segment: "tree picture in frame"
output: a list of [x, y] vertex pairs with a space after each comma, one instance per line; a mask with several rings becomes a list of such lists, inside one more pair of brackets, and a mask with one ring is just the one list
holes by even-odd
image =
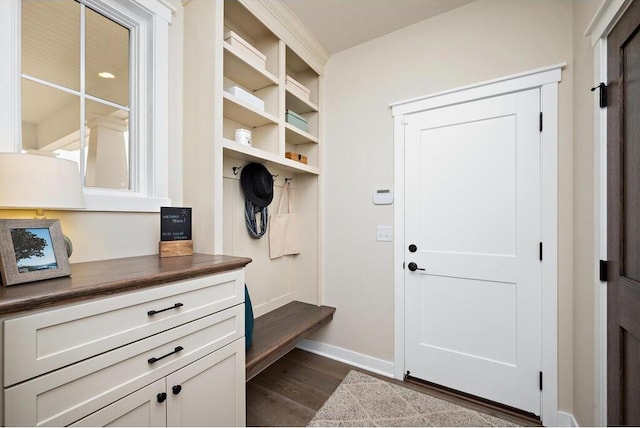
[[59, 220], [32, 220], [12, 219], [10, 220], [0, 220], [0, 272], [2, 279], [2, 283], [6, 286], [70, 275], [71, 271], [67, 255]]

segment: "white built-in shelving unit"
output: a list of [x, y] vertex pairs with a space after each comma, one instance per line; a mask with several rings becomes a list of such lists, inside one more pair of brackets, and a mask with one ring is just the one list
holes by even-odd
[[[322, 128], [321, 115], [322, 73], [328, 55], [284, 5], [274, 0], [190, 0], [184, 4], [185, 21], [184, 58], [185, 87], [184, 96], [185, 125], [184, 158], [184, 205], [193, 207], [195, 251], [251, 257], [253, 261], [246, 267], [246, 277], [256, 315], [268, 312], [294, 299], [319, 305], [322, 285], [321, 270], [322, 240]], [[274, 176], [274, 200], [268, 209], [274, 214], [285, 179], [290, 179], [295, 192], [295, 205], [301, 221], [301, 254], [270, 260], [267, 234], [257, 241], [248, 235], [244, 221], [244, 196], [239, 182], [242, 166], [252, 162], [263, 163]], [[237, 86], [264, 102], [264, 109], [226, 91], [230, 86]], [[308, 130], [302, 130], [286, 120], [288, 109], [307, 120]], [[234, 129], [249, 129], [252, 134], [251, 146], [234, 141]], [[303, 155], [308, 163], [286, 158], [287, 151]], [[237, 37], [233, 42], [224, 38], [230, 30]], [[264, 64], [251, 53], [255, 49], [264, 59]]]

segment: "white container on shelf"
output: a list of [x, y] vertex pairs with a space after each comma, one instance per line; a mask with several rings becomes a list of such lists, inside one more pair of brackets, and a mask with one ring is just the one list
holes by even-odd
[[290, 76], [288, 74], [286, 77], [286, 86], [287, 90], [299, 98], [305, 101], [310, 102], [310, 90], [299, 82]]
[[225, 89], [225, 91], [246, 102], [249, 103], [259, 109], [264, 111], [265, 105], [263, 100], [247, 91], [238, 86], [232, 86]]
[[234, 130], [234, 140], [240, 144], [251, 145], [251, 138], [252, 134], [250, 130], [240, 128]]
[[224, 40], [234, 48], [235, 53], [248, 63], [259, 69], [264, 70], [266, 67], [266, 56], [233, 31], [229, 30], [224, 35]]

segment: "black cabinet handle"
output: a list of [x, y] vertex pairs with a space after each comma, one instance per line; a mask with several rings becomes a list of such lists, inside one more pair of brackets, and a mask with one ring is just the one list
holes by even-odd
[[148, 364], [152, 364], [178, 352], [182, 351], [184, 349], [182, 346], [178, 346], [174, 348], [174, 350], [162, 356], [158, 357], [152, 357], [148, 359]]
[[160, 403], [164, 402], [167, 398], [167, 394], [164, 392], [157, 394], [157, 402]]
[[180, 393], [182, 389], [182, 386], [180, 385], [175, 385], [172, 387], [172, 391], [174, 395], [176, 395]]
[[183, 306], [183, 304], [181, 303], [177, 303], [172, 306], [159, 310], [151, 310], [146, 313], [150, 316], [151, 316], [156, 314], [174, 309], [176, 309]]

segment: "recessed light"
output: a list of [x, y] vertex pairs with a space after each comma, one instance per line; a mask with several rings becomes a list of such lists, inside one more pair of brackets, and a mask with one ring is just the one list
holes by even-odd
[[114, 79], [115, 77], [116, 76], [111, 73], [107, 72], [102, 72], [98, 73], [99, 76], [106, 79]]

